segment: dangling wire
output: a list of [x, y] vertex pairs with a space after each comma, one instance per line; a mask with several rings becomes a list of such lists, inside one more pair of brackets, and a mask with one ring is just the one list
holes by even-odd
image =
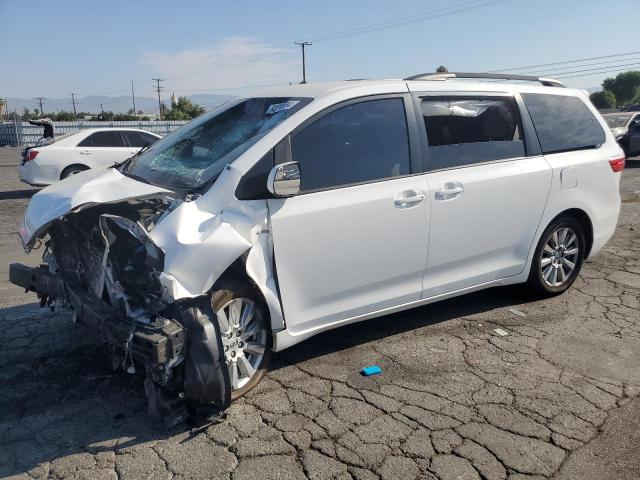
[[[125, 345], [125, 352], [122, 364], [122, 368], [126, 370], [127, 373], [131, 374], [135, 374], [136, 370], [133, 362], [132, 351], [131, 346], [132, 348], [132, 343], [136, 325], [137, 324], [133, 323], [130, 331], [129, 336]], [[129, 359], [129, 365], [127, 368], [127, 359]]]

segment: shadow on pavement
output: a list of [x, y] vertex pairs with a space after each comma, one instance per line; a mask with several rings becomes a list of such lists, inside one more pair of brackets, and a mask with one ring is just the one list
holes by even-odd
[[[155, 426], [147, 414], [142, 375], [129, 375], [120, 370], [112, 370], [109, 348], [87, 339], [92, 337], [81, 325], [72, 325], [68, 313], [50, 315], [33, 304], [0, 309], [0, 320], [4, 328], [0, 331], [0, 342], [3, 346], [0, 356], [0, 477], [27, 472], [40, 464], [71, 455], [130, 448], [142, 443], [167, 438], [189, 430], [189, 426], [181, 425], [169, 430]], [[512, 287], [501, 287], [480, 292], [348, 326], [319, 335], [278, 355], [271, 369], [276, 370], [290, 364], [311, 359], [422, 327], [527, 301], [519, 289]], [[184, 441], [192, 440], [190, 435]]]
[[0, 478], [27, 472], [42, 463], [76, 454], [94, 453], [132, 446], [151, 440], [166, 438], [185, 430], [184, 426], [171, 430], [157, 428], [147, 414], [142, 375], [129, 375], [121, 370], [114, 371], [110, 363], [110, 352], [107, 347], [94, 341], [85, 327], [71, 324], [69, 312], [50, 314], [35, 304], [0, 309], [0, 402]]
[[532, 301], [532, 299], [521, 286], [498, 287], [465, 295], [385, 316], [349, 325], [323, 333], [282, 352], [277, 356], [286, 363], [274, 362], [273, 370], [284, 367], [288, 364], [293, 364], [388, 337], [431, 325], [466, 316]]
[[23, 190], [5, 191], [0, 193], [0, 200], [19, 199], [31, 198], [33, 195], [39, 191], [39, 189], [21, 189]]

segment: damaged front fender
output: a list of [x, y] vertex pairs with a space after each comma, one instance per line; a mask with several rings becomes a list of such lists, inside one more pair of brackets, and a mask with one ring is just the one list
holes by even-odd
[[169, 214], [149, 233], [149, 238], [165, 252], [164, 269], [159, 278], [166, 294], [173, 300], [195, 298], [209, 292], [219, 278], [237, 259], [246, 253], [246, 272], [261, 292], [269, 309], [272, 330], [285, 328], [274, 272], [272, 236], [270, 230], [268, 208], [265, 200], [241, 201], [236, 199], [234, 191], [241, 173], [228, 166], [222, 173], [214, 185], [207, 193], [191, 201], [184, 201]]

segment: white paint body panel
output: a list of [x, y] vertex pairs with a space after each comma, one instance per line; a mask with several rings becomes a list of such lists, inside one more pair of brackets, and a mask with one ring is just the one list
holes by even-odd
[[98, 168], [111, 166], [115, 163], [121, 162], [137, 152], [140, 148], [132, 147], [79, 147], [78, 144], [95, 132], [111, 130], [124, 131], [137, 131], [152, 135], [158, 138], [162, 138], [151, 132], [139, 129], [117, 128], [106, 129], [94, 128], [82, 130], [74, 134], [65, 137], [49, 145], [32, 148], [39, 152], [36, 157], [20, 166], [19, 171], [20, 180], [31, 185], [50, 185], [60, 180], [63, 170], [70, 165], [81, 165], [90, 168]]
[[[612, 172], [608, 160], [622, 153], [598, 112], [607, 141], [601, 148], [499, 162], [421, 174], [282, 199], [240, 201], [233, 195], [240, 179], [265, 154], [306, 119], [339, 102], [363, 96], [417, 91], [444, 92], [528, 92], [580, 96], [585, 94], [575, 90], [533, 86], [475, 82], [407, 82], [392, 80], [371, 82], [345, 82], [322, 87], [315, 85], [292, 86], [273, 95], [314, 97], [313, 101], [270, 131], [224, 170], [210, 189], [197, 199], [181, 203], [152, 229], [149, 236], [165, 253], [165, 268], [160, 281], [173, 299], [197, 297], [208, 291], [223, 272], [242, 255], [247, 273], [262, 293], [270, 310], [275, 350], [281, 350], [327, 329], [489, 287], [526, 281], [536, 245], [544, 229], [559, 214], [569, 209], [579, 209], [587, 214], [593, 227], [593, 256], [614, 232], [620, 207], [619, 184], [621, 174]], [[167, 192], [160, 188], [135, 181], [112, 169], [87, 171], [36, 193], [26, 212], [23, 240], [30, 245], [45, 233], [48, 223], [84, 206]], [[394, 207], [394, 196], [406, 190], [425, 191], [425, 201], [405, 210]], [[435, 191], [455, 181], [464, 187], [460, 197], [436, 202]]]
[[394, 199], [403, 192], [410, 191], [427, 196], [427, 185], [423, 175], [409, 177], [307, 194], [291, 198], [269, 200], [277, 270], [287, 327], [293, 334], [324, 324], [417, 300], [421, 297], [422, 281], [427, 251], [429, 216], [428, 199], [404, 208], [395, 205]]
[[518, 274], [524, 269], [537, 227], [544, 210], [551, 184], [551, 169], [543, 156], [538, 156], [435, 172], [426, 175], [433, 193], [443, 188], [449, 183], [461, 184], [463, 192], [451, 199], [439, 199], [431, 195], [431, 222], [428, 260], [424, 280], [423, 299]]

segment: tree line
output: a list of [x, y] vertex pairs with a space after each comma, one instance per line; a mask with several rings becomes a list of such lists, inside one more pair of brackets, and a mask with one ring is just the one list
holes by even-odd
[[[99, 113], [83, 112], [63, 111], [42, 113], [37, 107], [32, 111], [25, 107], [20, 117], [24, 121], [42, 118], [49, 118], [53, 121], [72, 121], [79, 120], [102, 121], [149, 121], [150, 117], [141, 110], [136, 113], [131, 109], [126, 113], [115, 113], [111, 111], [102, 111]], [[162, 108], [162, 118], [166, 120], [190, 120], [200, 115], [205, 112], [204, 107], [194, 103], [186, 97], [179, 97], [169, 110], [163, 103]]]
[[618, 74], [615, 78], [606, 78], [602, 84], [603, 90], [591, 94], [590, 99], [596, 108], [601, 109], [612, 109], [624, 107], [636, 104], [640, 104], [640, 71], [629, 71]]

